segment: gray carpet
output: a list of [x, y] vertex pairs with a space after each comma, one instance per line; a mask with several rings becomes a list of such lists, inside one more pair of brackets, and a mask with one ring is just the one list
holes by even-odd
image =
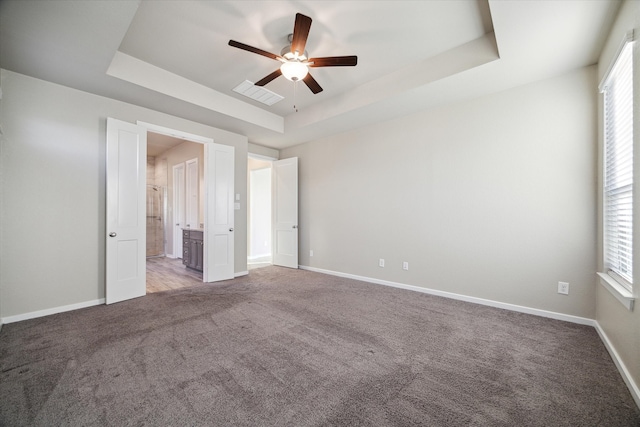
[[128, 426], [640, 426], [640, 413], [594, 328], [305, 271], [266, 267], [233, 281], [153, 294], [139, 299], [5, 325], [0, 333], [0, 425], [13, 426]]

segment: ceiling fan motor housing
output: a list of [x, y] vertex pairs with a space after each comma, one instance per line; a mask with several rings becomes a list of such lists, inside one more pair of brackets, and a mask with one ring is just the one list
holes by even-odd
[[[281, 56], [288, 60], [296, 59], [295, 58], [294, 52], [293, 54], [291, 50], [291, 45], [286, 45], [280, 52]], [[299, 61], [307, 61], [309, 57], [308, 52], [306, 49], [301, 55], [300, 53], [297, 57]]]

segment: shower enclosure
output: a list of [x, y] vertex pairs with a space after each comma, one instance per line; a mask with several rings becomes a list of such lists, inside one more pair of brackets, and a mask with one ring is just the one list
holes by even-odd
[[166, 239], [165, 235], [166, 223], [165, 225], [166, 213], [166, 187], [147, 184], [147, 190], [146, 203], [147, 209], [146, 218], [147, 222], [146, 229], [146, 257], [160, 257], [165, 255], [165, 243]]

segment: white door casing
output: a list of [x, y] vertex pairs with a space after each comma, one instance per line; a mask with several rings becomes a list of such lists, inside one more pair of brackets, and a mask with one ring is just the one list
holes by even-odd
[[106, 171], [106, 276], [105, 295], [107, 304], [113, 303], [146, 295], [146, 151], [146, 130], [140, 126], [114, 119], [107, 118]]
[[184, 163], [173, 165], [173, 222], [174, 226], [172, 227], [173, 233], [173, 250], [175, 258], [183, 258], [183, 242], [182, 227], [185, 227], [185, 167]]
[[205, 147], [205, 163], [204, 167], [205, 183], [205, 203], [208, 208], [206, 212], [204, 239], [204, 268], [203, 281], [209, 282], [232, 279], [234, 275], [234, 181], [235, 151], [234, 147], [209, 142]]
[[273, 223], [272, 244], [273, 264], [291, 268], [298, 268], [298, 157], [273, 161], [272, 168], [272, 219]]

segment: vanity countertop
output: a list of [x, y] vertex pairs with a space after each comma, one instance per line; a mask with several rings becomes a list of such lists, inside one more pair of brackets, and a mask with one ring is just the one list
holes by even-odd
[[184, 228], [183, 226], [182, 230], [189, 231], [198, 231], [202, 232], [205, 230], [201, 228]]

